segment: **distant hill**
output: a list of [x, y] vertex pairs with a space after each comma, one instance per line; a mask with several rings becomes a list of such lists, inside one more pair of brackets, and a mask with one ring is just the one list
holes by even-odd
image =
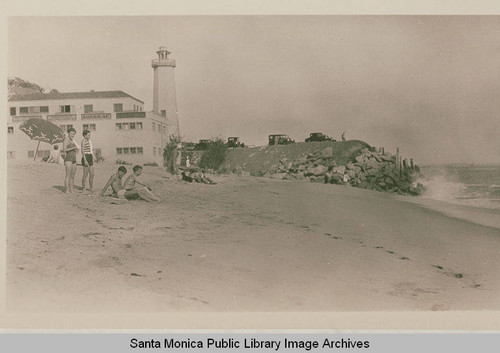
[[9, 99], [12, 95], [19, 94], [23, 94], [44, 93], [59, 93], [59, 91], [55, 89], [42, 87], [34, 83], [29, 82], [17, 77], [8, 77], [8, 95]]

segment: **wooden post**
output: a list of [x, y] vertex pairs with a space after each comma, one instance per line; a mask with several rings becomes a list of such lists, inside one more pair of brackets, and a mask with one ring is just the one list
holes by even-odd
[[382, 147], [382, 155], [385, 155], [385, 149], [386, 148]]
[[400, 162], [399, 158], [400, 160], [399, 151], [399, 147], [397, 147], [396, 152], [396, 167], [398, 172], [400, 169]]
[[414, 167], [414, 163], [412, 157], [410, 160], [410, 165], [412, 170], [416, 169]]
[[37, 151], [38, 153], [40, 143], [40, 139], [38, 142], [37, 148], [34, 155], [34, 161], [36, 161]]
[[403, 159], [403, 168], [406, 170], [408, 168], [407, 159], [405, 159], [407, 158]]

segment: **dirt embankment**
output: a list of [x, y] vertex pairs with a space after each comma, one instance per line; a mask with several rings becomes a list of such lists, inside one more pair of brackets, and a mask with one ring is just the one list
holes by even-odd
[[245, 172], [253, 175], [262, 176], [266, 175], [273, 178], [291, 180], [302, 180], [320, 183], [341, 184], [348, 184], [355, 187], [406, 194], [419, 195], [423, 190], [423, 186], [415, 183], [415, 176], [420, 175], [418, 167], [401, 162], [398, 157], [383, 151], [378, 152], [367, 144], [361, 141], [351, 141], [333, 142], [304, 143], [281, 146], [272, 146], [249, 149], [233, 149], [228, 153], [226, 162], [221, 171], [241, 174]]
[[320, 142], [300, 143], [285, 145], [279, 145], [248, 148], [235, 148], [230, 150], [227, 155], [225, 164], [221, 167], [224, 172], [247, 172], [255, 176], [260, 176], [271, 173], [274, 166], [278, 165], [281, 160], [286, 159], [290, 161], [294, 161], [299, 159], [301, 155], [318, 152], [330, 146], [333, 150], [333, 155], [332, 160], [338, 165], [343, 165], [353, 160], [360, 154], [363, 149], [371, 147], [367, 143], [357, 140], [352, 140], [348, 141], [328, 141]]

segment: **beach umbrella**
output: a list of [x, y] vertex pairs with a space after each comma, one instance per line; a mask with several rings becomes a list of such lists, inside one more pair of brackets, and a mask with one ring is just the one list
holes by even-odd
[[19, 129], [25, 133], [33, 140], [38, 140], [38, 145], [35, 153], [34, 160], [36, 159], [37, 154], [39, 147], [41, 141], [51, 144], [59, 143], [64, 141], [65, 135], [62, 129], [58, 126], [46, 120], [38, 118], [32, 118], [20, 124]]

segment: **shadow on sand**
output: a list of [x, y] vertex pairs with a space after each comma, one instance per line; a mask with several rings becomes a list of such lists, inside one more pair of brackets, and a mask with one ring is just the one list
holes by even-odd
[[[64, 193], [66, 190], [66, 188], [64, 186], [56, 185], [54, 186], [53, 187], [53, 188], [58, 190]], [[74, 185], [74, 189], [82, 191], [83, 190], [81, 186], [78, 186]]]

